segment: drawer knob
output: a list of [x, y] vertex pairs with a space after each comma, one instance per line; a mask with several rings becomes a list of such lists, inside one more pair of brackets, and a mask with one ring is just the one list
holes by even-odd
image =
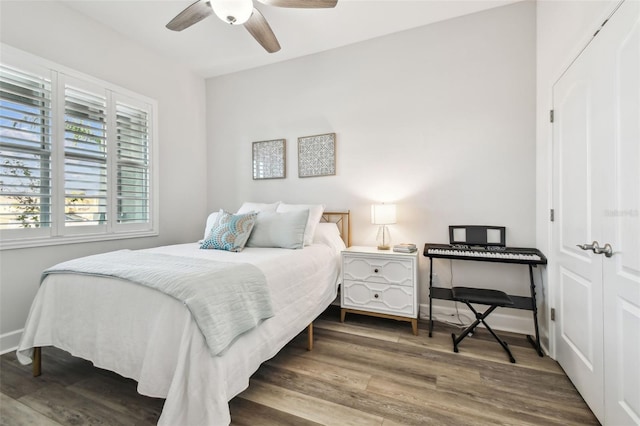
[[375, 273], [378, 273], [379, 271], [378, 267], [377, 269], [376, 267], [374, 270]]
[[377, 298], [375, 299], [379, 298], [379, 294], [374, 294], [374, 298]]

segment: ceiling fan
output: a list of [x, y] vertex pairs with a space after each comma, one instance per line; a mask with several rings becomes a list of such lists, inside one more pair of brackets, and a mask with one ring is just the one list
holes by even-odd
[[[280, 47], [279, 43], [268, 23], [260, 11], [253, 6], [253, 0], [198, 0], [182, 11], [165, 26], [169, 29], [175, 31], [182, 31], [214, 13], [223, 21], [232, 25], [243, 25], [256, 40], [267, 52], [272, 53], [279, 51]], [[336, 6], [338, 0], [258, 0], [262, 3], [273, 6], [289, 8], [332, 8]]]

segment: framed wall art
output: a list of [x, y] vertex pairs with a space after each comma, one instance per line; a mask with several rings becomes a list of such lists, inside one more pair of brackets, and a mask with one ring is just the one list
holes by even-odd
[[286, 139], [277, 139], [275, 140], [253, 142], [252, 149], [252, 158], [253, 180], [270, 179], [278, 179], [286, 177]]
[[298, 174], [300, 178], [307, 177], [336, 175], [336, 142], [335, 133], [326, 134], [302, 137], [298, 138]]

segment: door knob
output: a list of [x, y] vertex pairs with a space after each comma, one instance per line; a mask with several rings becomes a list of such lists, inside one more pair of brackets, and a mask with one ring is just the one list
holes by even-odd
[[600, 250], [599, 245], [597, 241], [594, 241], [590, 244], [575, 245], [579, 248], [583, 250], [593, 250], [594, 253], [596, 253], [596, 250]]
[[594, 247], [593, 252], [596, 254], [604, 254], [606, 258], [612, 257], [613, 253], [613, 251], [612, 246], [608, 243], [606, 243], [603, 248], [598, 247]]

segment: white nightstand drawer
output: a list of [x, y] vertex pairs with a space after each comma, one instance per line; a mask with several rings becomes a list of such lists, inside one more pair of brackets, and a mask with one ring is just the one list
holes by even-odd
[[417, 317], [415, 300], [413, 287], [382, 283], [345, 280], [343, 284], [342, 297], [342, 307], [349, 308], [412, 317]]
[[343, 257], [343, 272], [345, 280], [361, 281], [392, 284], [410, 287], [414, 287], [414, 273], [413, 268], [414, 262], [410, 259], [398, 259], [379, 257], [367, 257], [350, 255]]

